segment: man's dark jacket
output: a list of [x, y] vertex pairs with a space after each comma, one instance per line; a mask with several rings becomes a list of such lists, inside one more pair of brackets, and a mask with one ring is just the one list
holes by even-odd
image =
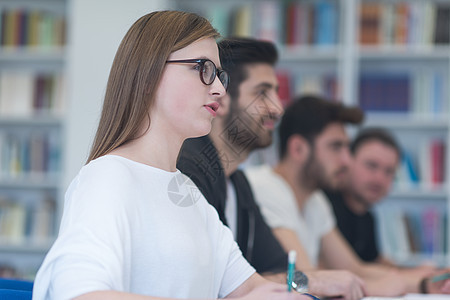
[[[236, 193], [237, 205], [237, 242], [244, 256], [255, 269], [258, 273], [273, 272], [281, 272], [286, 271], [287, 263], [287, 255], [279, 243], [273, 235], [271, 230], [265, 222], [254, 199], [252, 190], [243, 172], [237, 169], [230, 177]], [[227, 188], [226, 179], [221, 162], [219, 158], [220, 152], [215, 147], [211, 140], [207, 137], [189, 139], [185, 141], [182, 148], [178, 159], [177, 168], [183, 173], [190, 177], [200, 190], [210, 204], [215, 207], [222, 222], [227, 225], [225, 214], [225, 205], [227, 197]]]

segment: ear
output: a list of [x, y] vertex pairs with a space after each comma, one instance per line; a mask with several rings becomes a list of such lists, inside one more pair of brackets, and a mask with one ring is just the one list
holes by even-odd
[[304, 163], [309, 157], [310, 155], [311, 148], [309, 144], [306, 139], [301, 136], [302, 135], [294, 134], [296, 135], [292, 135], [288, 140], [287, 145], [288, 158], [289, 157], [295, 161], [300, 163]]

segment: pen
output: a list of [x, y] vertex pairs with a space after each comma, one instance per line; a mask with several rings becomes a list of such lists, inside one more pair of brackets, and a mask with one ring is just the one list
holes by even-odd
[[288, 292], [291, 292], [292, 288], [292, 284], [293, 276], [295, 268], [296, 255], [296, 251], [295, 250], [291, 250], [288, 254], [288, 265], [287, 276]]
[[450, 279], [450, 272], [449, 272], [447, 273], [446, 273], [432, 277], [430, 280], [432, 283], [437, 282], [443, 280]]

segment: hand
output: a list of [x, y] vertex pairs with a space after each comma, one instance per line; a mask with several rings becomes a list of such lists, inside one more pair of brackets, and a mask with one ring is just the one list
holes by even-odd
[[367, 285], [367, 291], [369, 296], [374, 296], [391, 297], [403, 295], [407, 292], [408, 288], [408, 281], [401, 272], [395, 269], [392, 269], [383, 276], [375, 278], [369, 278], [365, 281]]
[[360, 299], [366, 295], [366, 289], [363, 280], [349, 271], [341, 270], [316, 270], [312, 271], [303, 271], [308, 276], [309, 288], [310, 293], [320, 296], [333, 297], [341, 297], [346, 300], [353, 300]]
[[427, 278], [431, 276], [436, 273], [436, 268], [432, 266], [419, 266], [421, 267], [409, 268], [405, 268], [399, 269], [400, 274], [405, 282], [406, 284], [406, 288], [405, 293], [416, 293], [420, 292], [419, 288], [418, 288], [420, 283], [423, 278]]
[[[434, 275], [423, 279], [424, 282], [420, 284], [422, 284], [421, 292], [425, 292], [433, 294], [450, 294], [450, 279], [441, 280], [434, 282], [432, 282], [432, 277], [448, 273], [450, 272], [449, 268], [445, 270], [441, 270], [432, 274]], [[422, 290], [424, 289], [425, 291]]]
[[311, 298], [307, 296], [301, 294], [294, 291], [288, 293], [286, 284], [268, 283], [254, 289], [244, 297], [240, 298], [242, 300], [311, 300]]

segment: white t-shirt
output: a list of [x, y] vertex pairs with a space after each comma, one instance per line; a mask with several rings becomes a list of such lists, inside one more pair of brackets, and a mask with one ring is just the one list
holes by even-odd
[[179, 171], [169, 172], [113, 155], [107, 155], [91, 162], [82, 168], [67, 190], [63, 217], [58, 238], [47, 255], [35, 279], [33, 299], [69, 299], [95, 290], [114, 290], [153, 296], [183, 298], [211, 298], [224, 297], [234, 290], [253, 274], [254, 270], [243, 257], [228, 228], [221, 223], [214, 208], [210, 206], [193, 182]]
[[265, 165], [250, 168], [245, 171], [251, 185], [255, 198], [268, 225], [272, 228], [286, 228], [295, 231], [298, 237], [306, 251], [313, 265], [317, 266], [320, 249], [321, 238], [332, 230], [335, 226], [336, 222], [331, 207], [322, 191], [317, 191], [307, 200], [301, 212], [293, 192], [289, 185], [282, 177], [275, 173], [271, 167], [267, 165]]

